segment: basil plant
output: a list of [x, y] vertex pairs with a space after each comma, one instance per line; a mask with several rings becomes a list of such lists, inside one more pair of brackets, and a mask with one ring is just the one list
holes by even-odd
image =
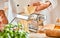
[[27, 34], [29, 34], [23, 30], [22, 29], [22, 24], [18, 23], [17, 25], [9, 24], [5, 25], [3, 31], [0, 31], [0, 38], [27, 38]]

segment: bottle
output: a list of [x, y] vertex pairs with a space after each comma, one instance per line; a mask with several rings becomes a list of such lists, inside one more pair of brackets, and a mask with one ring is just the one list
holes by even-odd
[[58, 18], [56, 22], [55, 29], [60, 29], [60, 18]]

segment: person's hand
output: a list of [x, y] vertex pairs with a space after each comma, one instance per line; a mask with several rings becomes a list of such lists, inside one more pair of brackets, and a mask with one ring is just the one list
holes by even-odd
[[46, 1], [46, 3], [41, 3], [43, 2], [39, 3], [41, 2], [33, 3], [33, 6], [36, 6], [36, 10], [34, 11], [38, 11], [36, 12], [43, 10], [47, 8], [51, 5], [51, 2], [50, 1]]

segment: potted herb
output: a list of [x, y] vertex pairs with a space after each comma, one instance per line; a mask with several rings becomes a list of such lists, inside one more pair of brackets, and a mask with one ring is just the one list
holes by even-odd
[[0, 32], [0, 38], [27, 38], [27, 34], [29, 34], [23, 30], [22, 29], [22, 24], [17, 23], [19, 24], [16, 25], [10, 24], [5, 25], [3, 31]]

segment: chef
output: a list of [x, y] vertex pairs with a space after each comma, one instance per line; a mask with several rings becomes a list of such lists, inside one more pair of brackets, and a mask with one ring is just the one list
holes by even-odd
[[[49, 1], [47, 1], [44, 3], [39, 0], [21, 0], [23, 1], [19, 0], [20, 1], [14, 0], [10, 0], [11, 5], [12, 7], [13, 13], [17, 13], [15, 14], [23, 12], [27, 15], [29, 15], [33, 13], [37, 13], [37, 11], [39, 15], [39, 11], [44, 10], [44, 9], [49, 7], [51, 4], [51, 2]], [[27, 10], [26, 8], [24, 12], [24, 6], [25, 8], [27, 6], [28, 9]], [[27, 13], [26, 10], [28, 11]], [[12, 18], [13, 19], [15, 16]], [[46, 0], [44, 0], [44, 1], [45, 1]], [[32, 10], [32, 8], [33, 8], [33, 9]], [[33, 12], [33, 10], [34, 10], [34, 11]], [[10, 13], [11, 15], [11, 12]]]

